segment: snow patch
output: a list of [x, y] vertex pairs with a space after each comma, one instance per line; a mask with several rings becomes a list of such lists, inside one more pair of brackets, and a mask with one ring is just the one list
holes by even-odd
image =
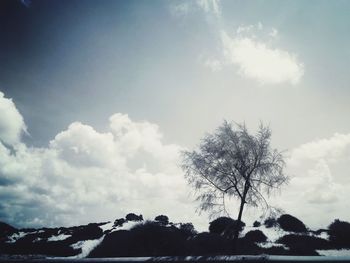
[[323, 256], [338, 256], [336, 257], [343, 256], [350, 256], [350, 249], [340, 249], [338, 250], [335, 249], [331, 250], [316, 250], [317, 252], [318, 253]]
[[283, 244], [276, 243], [270, 242], [264, 242], [262, 243], [257, 243], [258, 246], [262, 248], [280, 247], [282, 247], [287, 250], [289, 250], [289, 247], [288, 247]]
[[61, 241], [66, 239], [70, 237], [71, 237], [71, 235], [61, 234], [60, 235], [52, 236], [47, 239], [48, 242], [55, 241]]
[[135, 226], [141, 224], [143, 224], [143, 221], [128, 221], [124, 223], [123, 224], [122, 226], [114, 227], [112, 228], [110, 233], [121, 230], [129, 230]]
[[9, 238], [10, 239], [5, 242], [7, 243], [14, 243], [18, 240], [22, 238], [31, 233], [32, 232], [17, 232], [19, 233], [15, 233], [7, 238]]
[[92, 250], [99, 245], [100, 245], [103, 240], [105, 236], [102, 236], [101, 238], [93, 240], [88, 240], [80, 241], [76, 243], [71, 245], [72, 248], [77, 249], [81, 249], [82, 252], [80, 254], [67, 258], [83, 258], [87, 257]]
[[114, 224], [113, 222], [109, 222], [105, 224], [99, 226], [102, 230], [103, 232], [108, 231], [110, 231], [110, 233], [121, 230], [129, 230], [134, 227], [134, 226], [139, 224], [143, 224], [144, 221], [125, 221], [122, 226], [114, 226]]
[[123, 225], [115, 229], [118, 230], [129, 230], [135, 226], [139, 224], [143, 224], [143, 222], [141, 221], [128, 221], [124, 223], [123, 224]]
[[326, 232], [322, 232], [319, 234], [310, 233], [310, 235], [316, 237], [321, 238], [327, 240], [329, 240], [329, 234]]
[[113, 222], [109, 222], [105, 224], [99, 226], [102, 230], [104, 232], [110, 230], [112, 230], [114, 225], [114, 224]]
[[32, 241], [35, 243], [40, 241], [44, 239], [39, 237], [34, 240]]

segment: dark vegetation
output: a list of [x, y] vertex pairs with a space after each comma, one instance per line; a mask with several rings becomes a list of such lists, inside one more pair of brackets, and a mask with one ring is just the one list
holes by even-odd
[[290, 250], [292, 254], [299, 255], [318, 255], [315, 250], [318, 249], [331, 249], [335, 247], [327, 240], [318, 237], [312, 236], [302, 235], [290, 234], [289, 234], [282, 237], [277, 241], [278, 243], [286, 245]]
[[248, 242], [257, 243], [266, 242], [267, 240], [267, 238], [265, 234], [260, 230], [253, 230], [248, 232], [247, 232], [244, 237], [244, 239]]
[[[142, 216], [130, 213], [124, 218], [116, 219], [112, 228], [104, 231], [100, 226], [107, 223], [95, 223], [81, 226], [64, 228], [18, 229], [4, 223], [0, 223], [0, 255], [35, 255], [58, 256], [72, 256], [80, 254], [82, 250], [76, 245], [87, 240], [96, 240], [103, 237], [103, 241], [89, 253], [88, 257], [111, 257], [162, 256], [209, 255], [224, 255], [234, 254], [232, 245], [234, 232], [238, 229], [240, 235], [237, 245], [237, 253], [254, 255], [261, 254], [292, 255], [318, 255], [316, 250], [350, 248], [350, 223], [336, 220], [329, 225], [328, 229], [321, 229], [317, 231], [308, 230], [301, 220], [287, 214], [283, 215], [278, 218], [270, 218], [261, 223], [257, 221], [247, 229], [243, 235], [243, 230], [248, 227], [242, 222], [238, 225], [236, 220], [226, 217], [220, 217], [210, 222], [208, 232], [197, 233], [191, 223], [172, 223], [166, 215], [159, 215], [152, 221], [144, 221]], [[282, 229], [287, 233], [269, 247], [264, 247], [265, 242], [269, 242], [268, 236], [261, 230], [273, 227]], [[127, 230], [123, 230], [123, 225], [134, 221], [134, 226]], [[327, 231], [329, 235], [329, 240], [317, 235]], [[51, 239], [60, 235], [65, 235], [65, 240]]]
[[337, 248], [350, 248], [350, 223], [342, 221], [341, 221], [337, 219], [332, 223], [328, 226], [329, 232], [329, 238], [331, 242], [335, 244]]
[[220, 217], [209, 223], [209, 232], [221, 235], [228, 237], [232, 236], [235, 231], [241, 232], [245, 226], [245, 223], [241, 221], [239, 223], [238, 221], [228, 217]]
[[267, 228], [271, 228], [277, 226], [277, 220], [274, 218], [270, 218], [272, 217], [268, 218], [264, 221], [264, 226]]
[[207, 133], [202, 139], [197, 149], [193, 151], [183, 151], [182, 167], [185, 173], [185, 177], [190, 185], [195, 189], [196, 200], [200, 202], [199, 209], [205, 211], [209, 211], [214, 214], [226, 211], [225, 197], [234, 197], [238, 199], [240, 203], [237, 215], [237, 221], [234, 226], [224, 230], [224, 235], [233, 237], [232, 246], [233, 250], [238, 252], [238, 245], [239, 233], [243, 212], [245, 206], [268, 206], [264, 195], [279, 188], [284, 184], [288, 182], [288, 178], [284, 173], [284, 168], [285, 164], [284, 157], [277, 149], [273, 149], [270, 144], [271, 134], [270, 128], [261, 123], [256, 134], [250, 134], [244, 124], [235, 124], [225, 121], [212, 134]]
[[[93, 223], [88, 225], [66, 228], [53, 228], [31, 229], [23, 229], [19, 230], [15, 229], [11, 234], [27, 233], [24, 237], [20, 238], [15, 242], [11, 242], [10, 235], [8, 235], [0, 241], [0, 254], [18, 254], [23, 255], [28, 254], [43, 254], [51, 256], [72, 256], [81, 253], [81, 249], [74, 249], [71, 245], [83, 240], [87, 240], [98, 239], [103, 235], [102, 230], [99, 226], [99, 224]], [[63, 240], [50, 241], [47, 239], [59, 235], [67, 235], [68, 237]]]
[[284, 214], [277, 219], [277, 222], [282, 229], [286, 231], [296, 232], [300, 233], [304, 233], [307, 232], [306, 225], [305, 227], [304, 223], [295, 217], [292, 216], [288, 214]]
[[253, 226], [254, 227], [260, 227], [261, 225], [262, 224], [258, 221], [254, 221]]

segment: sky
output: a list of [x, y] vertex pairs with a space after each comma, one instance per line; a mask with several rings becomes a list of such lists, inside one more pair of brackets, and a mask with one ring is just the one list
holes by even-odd
[[[311, 228], [327, 227], [335, 218], [349, 221], [350, 175], [350, 111], [349, 100], [350, 22], [347, 11], [350, 7], [349, 1], [227, 1], [221, 0], [165, 1], [100, 1], [34, 0], [12, 1], [2, 0], [0, 7], [0, 220], [19, 227], [64, 226], [117, 219], [132, 211], [151, 219], [160, 214], [166, 214], [173, 222], [193, 222], [197, 229], [206, 230], [210, 219], [206, 213], [197, 213], [192, 189], [187, 185], [181, 167], [181, 151], [194, 149], [207, 132], [212, 132], [225, 120], [246, 124], [251, 132], [255, 132], [260, 122], [268, 124], [272, 131], [272, 146], [285, 152], [286, 174], [290, 176], [290, 182], [269, 198], [270, 204], [300, 218]], [[242, 220], [249, 222], [264, 212], [256, 209], [246, 209]], [[237, 217], [237, 201], [232, 201], [231, 217]]]

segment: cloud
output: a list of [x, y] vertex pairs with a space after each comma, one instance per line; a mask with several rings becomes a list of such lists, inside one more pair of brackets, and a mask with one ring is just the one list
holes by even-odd
[[11, 99], [5, 98], [4, 94], [0, 91], [0, 113], [1, 111], [0, 120], [0, 138], [4, 144], [13, 146], [18, 144], [21, 139], [21, 135], [27, 131], [26, 127], [22, 117]]
[[[260, 23], [257, 27], [252, 25], [244, 27], [239, 27], [236, 34], [234, 36], [230, 36], [226, 31], [222, 30], [221, 35], [221, 41], [223, 50], [223, 54], [227, 65], [235, 65], [239, 74], [247, 78], [253, 79], [262, 84], [278, 84], [285, 83], [298, 84], [304, 73], [304, 65], [300, 62], [298, 60], [296, 55], [285, 50], [271, 47], [271, 45], [260, 40], [252, 33], [256, 30], [262, 30], [262, 26]], [[276, 37], [278, 33], [276, 29], [274, 29], [268, 34], [271, 36]]]
[[188, 14], [194, 11], [199, 10], [208, 16], [213, 16], [217, 18], [221, 17], [221, 9], [220, 0], [197, 0], [195, 1], [175, 1], [177, 2], [171, 4], [170, 7], [170, 12], [175, 16], [183, 16]]
[[170, 11], [172, 15], [177, 16], [182, 16], [187, 15], [190, 11], [192, 7], [190, 2], [179, 2], [175, 3], [172, 3], [172, 5], [170, 5]]
[[[46, 148], [29, 147], [21, 141], [21, 133], [25, 129], [25, 125], [12, 100], [1, 97], [0, 108], [16, 117], [17, 122], [16, 129], [18, 136], [8, 140], [8, 132], [0, 132], [0, 220], [19, 226], [47, 226], [70, 225], [113, 219], [134, 211], [148, 217], [164, 213], [178, 221], [191, 221], [203, 231], [207, 225], [207, 217], [195, 214], [196, 204], [192, 203], [189, 194], [190, 190], [179, 167], [179, 154], [183, 148], [176, 144], [163, 143], [163, 136], [158, 125], [145, 121], [135, 121], [125, 114], [118, 113], [110, 116], [108, 129], [104, 132], [98, 131], [89, 125], [78, 122], [74, 122], [54, 137]], [[335, 218], [350, 220], [347, 204], [349, 197], [350, 180], [348, 164], [350, 160], [350, 134], [341, 134], [337, 133], [329, 138], [320, 139], [300, 145], [291, 151], [287, 161], [287, 172], [291, 177], [290, 184], [281, 189], [281, 194], [270, 198], [271, 204], [301, 218], [311, 227], [324, 227]], [[3, 127], [12, 127], [13, 120], [2, 117], [1, 122]], [[3, 143], [5, 139], [15, 143], [16, 147]], [[257, 212], [255, 210], [250, 217], [255, 220]], [[233, 201], [232, 209], [238, 204]], [[249, 210], [245, 219], [249, 220]]]
[[220, 17], [221, 13], [221, 11], [220, 0], [197, 0], [197, 4], [205, 13], [209, 14], [213, 14], [218, 17]]
[[336, 133], [332, 137], [313, 141], [301, 145], [292, 150], [287, 160], [287, 172], [291, 177], [291, 181], [282, 191], [280, 196], [272, 198], [274, 204], [278, 205], [288, 212], [301, 218], [309, 225], [315, 227], [325, 227], [336, 218], [340, 218], [344, 220], [350, 220], [348, 209], [347, 201], [350, 197], [349, 188], [350, 188], [349, 169], [348, 164], [350, 160], [350, 134], [340, 134]]
[[350, 134], [343, 134], [335, 133], [331, 138], [323, 139], [316, 140], [308, 143], [306, 143], [297, 148], [292, 151], [292, 156], [290, 161], [292, 165], [296, 165], [304, 160], [311, 160], [316, 161], [322, 159], [326, 160], [327, 162], [331, 162], [338, 161], [336, 160], [345, 154], [343, 153], [349, 154], [350, 144]]
[[[0, 143], [0, 196], [2, 203], [0, 207], [0, 220], [19, 226], [47, 226], [70, 225], [117, 218], [134, 211], [151, 217], [164, 213], [177, 220], [189, 221], [193, 218], [199, 220], [192, 203], [188, 201], [189, 190], [179, 166], [179, 153], [184, 148], [175, 144], [164, 144], [163, 136], [158, 126], [147, 121], [132, 121], [128, 115], [119, 113], [112, 115], [109, 119], [109, 129], [105, 132], [101, 132], [86, 124], [75, 122], [69, 125], [67, 129], [60, 132], [50, 142], [48, 146], [43, 148], [29, 147], [20, 140], [20, 132], [25, 129], [25, 125], [12, 100], [1, 98], [0, 107], [7, 114], [2, 114], [1, 123], [7, 124], [6, 128], [0, 134], [1, 141], [17, 143], [17, 148], [10, 150], [7, 145]], [[11, 138], [9, 131], [15, 131], [17, 135]]]
[[218, 72], [225, 66], [234, 66], [237, 73], [245, 78], [252, 79], [261, 84], [268, 84], [273, 85], [285, 83], [295, 85], [299, 83], [304, 74], [304, 65], [299, 59], [296, 54], [279, 47], [272, 46], [272, 43], [279, 37], [279, 31], [275, 28], [266, 29], [260, 21], [257, 25], [242, 25], [237, 28], [235, 34], [228, 34], [223, 25], [221, 1], [217, 0], [197, 0], [194, 5], [193, 2], [182, 2], [171, 5], [171, 12], [175, 15], [186, 15], [197, 8], [203, 13], [207, 19], [207, 24], [213, 27], [214, 31], [218, 32], [221, 53], [217, 59], [203, 59], [203, 65], [214, 72]]
[[222, 62], [216, 59], [207, 59], [204, 63], [204, 65], [210, 69], [211, 71], [216, 72], [220, 71], [221, 70], [223, 65], [222, 66]]

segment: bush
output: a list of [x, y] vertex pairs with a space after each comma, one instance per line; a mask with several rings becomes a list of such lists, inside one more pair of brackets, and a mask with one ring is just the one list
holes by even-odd
[[126, 215], [126, 220], [129, 221], [143, 221], [143, 216], [141, 215], [137, 216], [137, 215], [133, 213], [130, 213]]
[[[81, 249], [76, 250], [70, 246], [76, 241], [71, 238], [65, 239], [66, 240], [54, 241], [49, 242], [45, 239], [53, 235], [58, 235], [58, 229], [41, 229], [44, 233], [37, 230], [32, 231], [35, 233], [27, 233], [27, 235], [19, 239], [13, 243], [5, 243], [0, 245], [0, 254], [30, 255], [36, 255], [57, 256], [61, 257], [68, 256], [73, 256], [81, 253]], [[38, 240], [38, 238], [43, 238], [42, 240]], [[66, 232], [63, 233], [66, 234]]]
[[223, 237], [216, 233], [209, 233], [205, 232], [201, 233], [186, 241], [186, 246], [188, 255], [223, 255], [232, 253], [232, 245], [233, 247], [232, 241]]
[[123, 224], [127, 221], [123, 218], [119, 218], [121, 219], [117, 219], [114, 221], [114, 225], [115, 227], [119, 227], [123, 226]]
[[245, 235], [244, 239], [247, 241], [256, 243], [265, 242], [267, 241], [267, 237], [266, 236], [262, 231], [258, 230], [252, 230], [254, 231], [250, 231]]
[[106, 236], [103, 240], [101, 244], [91, 251], [88, 257], [129, 257], [134, 256], [132, 252], [133, 244], [132, 235], [130, 231], [124, 230], [120, 230], [111, 233]]
[[72, 236], [66, 239], [65, 241], [73, 243], [83, 240], [90, 240], [97, 239], [101, 237], [102, 237], [103, 233], [102, 229], [95, 223], [91, 223], [91, 224], [80, 226], [70, 228], [70, 229], [72, 232]]
[[277, 221], [279, 225], [283, 230], [293, 232], [303, 233], [307, 232], [307, 229], [303, 222], [289, 214], [284, 214], [277, 219]]
[[153, 222], [146, 222], [146, 223], [137, 225], [130, 230], [133, 236], [133, 256], [156, 256], [179, 255], [185, 255], [185, 241], [187, 237], [177, 228], [173, 226], [167, 227], [168, 226], [163, 226]]
[[185, 242], [187, 237], [178, 229], [173, 226], [169, 227], [161, 225], [158, 223], [147, 221], [148, 222], [134, 226], [130, 231], [122, 230], [116, 231], [111, 233], [105, 237], [101, 244], [90, 253], [89, 257], [127, 257], [150, 256], [169, 256], [167, 255], [177, 256], [186, 255]]
[[[214, 220], [215, 221], [210, 222], [209, 227], [209, 232], [221, 235], [226, 235], [234, 233], [235, 230], [237, 226], [237, 221], [231, 218], [227, 217], [220, 217]], [[240, 224], [238, 227], [239, 232], [241, 232], [245, 226], [245, 224], [244, 222], [240, 222]]]
[[160, 215], [154, 218], [156, 219], [153, 219], [163, 225], [168, 225], [169, 223], [169, 218], [165, 215]]
[[197, 234], [197, 232], [194, 227], [192, 223], [180, 223], [179, 227], [180, 231], [186, 235], [187, 236], [191, 236], [195, 234]]
[[350, 248], [350, 223], [336, 219], [336, 220], [329, 225], [328, 229], [329, 239], [336, 247], [343, 248]]
[[300, 255], [315, 255], [315, 249], [330, 249], [332, 248], [330, 242], [324, 239], [318, 237], [302, 235], [289, 234], [291, 235], [286, 235], [280, 238], [277, 242], [283, 244], [287, 246], [292, 250], [296, 253], [299, 251]]
[[270, 218], [272, 217], [268, 218], [264, 221], [264, 224], [266, 228], [271, 228], [277, 226], [277, 222], [275, 218]]
[[262, 224], [258, 221], [254, 221], [253, 226], [254, 227], [260, 227], [261, 225]]

